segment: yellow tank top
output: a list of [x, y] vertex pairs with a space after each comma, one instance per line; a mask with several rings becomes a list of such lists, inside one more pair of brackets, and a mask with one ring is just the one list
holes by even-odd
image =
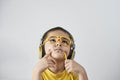
[[78, 76], [72, 73], [67, 73], [67, 71], [65, 70], [62, 72], [58, 74], [56, 74], [52, 72], [48, 69], [46, 69], [42, 74], [42, 76], [43, 80], [78, 80]]

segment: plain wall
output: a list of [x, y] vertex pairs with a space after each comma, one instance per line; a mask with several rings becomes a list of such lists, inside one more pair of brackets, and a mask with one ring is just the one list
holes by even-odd
[[76, 50], [75, 60], [80, 64], [83, 65], [87, 72], [87, 74], [89, 78], [89, 80], [120, 80], [120, 4], [119, 6], [120, 2], [119, 0], [0, 0], [0, 80], [31, 80], [32, 74], [32, 70], [34, 66], [38, 61], [38, 57], [37, 52], [41, 37], [42, 36], [44, 32], [53, 27], [60, 26], [66, 29], [71, 32], [74, 37], [76, 46], [75, 50]]

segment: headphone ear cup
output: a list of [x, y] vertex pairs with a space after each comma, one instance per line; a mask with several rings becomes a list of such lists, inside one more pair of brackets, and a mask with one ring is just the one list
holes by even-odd
[[75, 44], [73, 44], [70, 49], [70, 53], [69, 54], [68, 59], [72, 59], [73, 61], [75, 54], [75, 49], [74, 51], [75, 47]]
[[73, 49], [71, 59], [73, 60], [75, 56], [75, 51]]
[[39, 59], [42, 58], [42, 47], [43, 47], [41, 43], [38, 50], [38, 55]]
[[75, 53], [74, 49], [72, 48], [70, 51], [69, 55], [68, 55], [67, 59], [74, 59]]

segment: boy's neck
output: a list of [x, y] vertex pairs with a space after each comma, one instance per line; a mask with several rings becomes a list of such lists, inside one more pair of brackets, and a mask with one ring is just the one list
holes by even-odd
[[49, 67], [49, 68], [52, 72], [58, 74], [56, 73], [60, 73], [65, 70], [64, 61], [56, 61], [56, 65], [55, 63], [54, 67]]

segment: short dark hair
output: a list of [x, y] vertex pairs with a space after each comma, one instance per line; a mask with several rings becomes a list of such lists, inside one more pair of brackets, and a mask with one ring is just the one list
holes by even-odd
[[53, 31], [60, 30], [68, 34], [70, 39], [71, 39], [72, 43], [74, 43], [74, 41], [73, 37], [70, 32], [69, 32], [63, 28], [61, 27], [55, 27], [53, 28], [52, 28], [45, 32], [41, 39], [42, 44], [43, 43], [47, 36], [49, 32]]

